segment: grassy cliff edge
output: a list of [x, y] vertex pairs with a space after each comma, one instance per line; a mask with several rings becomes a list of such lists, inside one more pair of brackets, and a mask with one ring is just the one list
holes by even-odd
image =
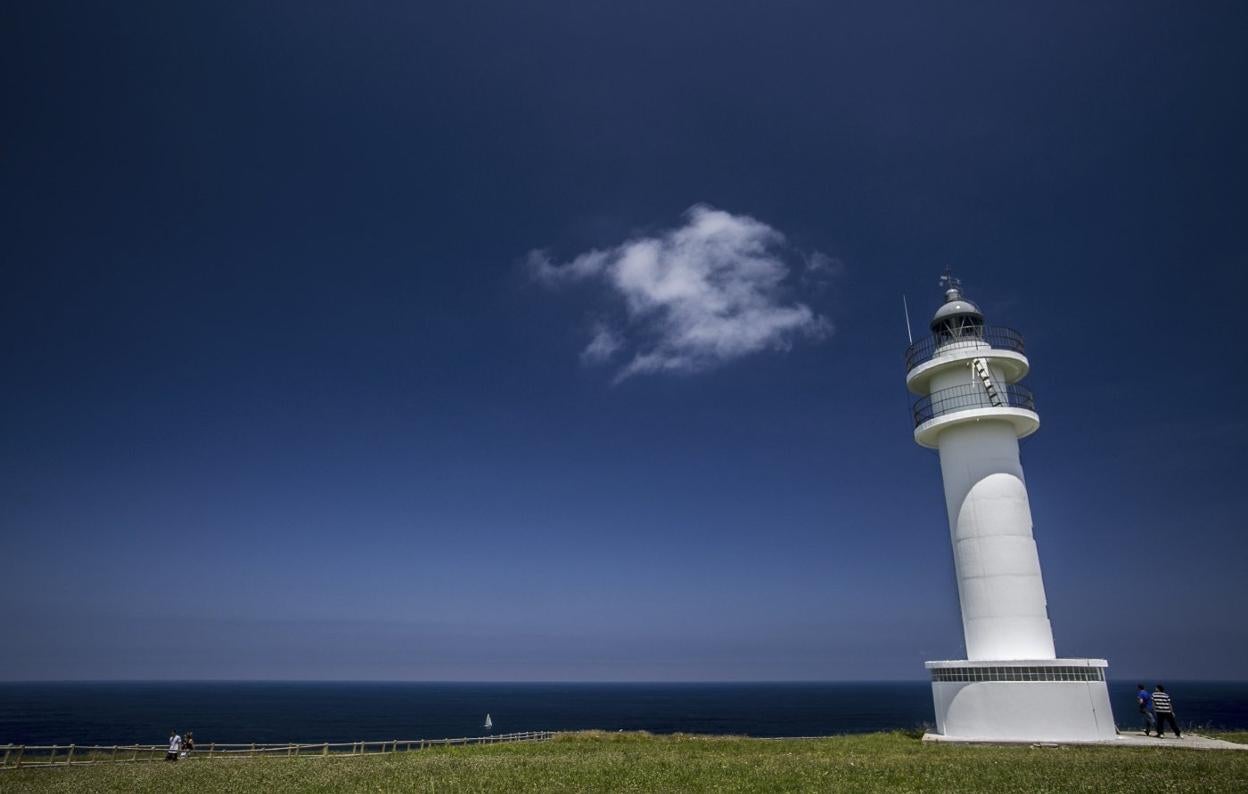
[[924, 744], [912, 735], [897, 733], [864, 734], [813, 740], [768, 740], [747, 738], [584, 732], [560, 735], [550, 742], [431, 749], [417, 752], [355, 757], [196, 759], [184, 762], [0, 771], [0, 791], [63, 792], [99, 791], [156, 792], [260, 791], [271, 792], [390, 791], [639, 791], [888, 791], [1188, 791], [1248, 791], [1248, 753], [1141, 748], [960, 746]]

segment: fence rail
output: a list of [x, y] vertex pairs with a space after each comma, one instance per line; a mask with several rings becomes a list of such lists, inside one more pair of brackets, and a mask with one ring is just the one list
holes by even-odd
[[[312, 757], [378, 754], [417, 751], [441, 746], [494, 744], [501, 743], [547, 741], [554, 737], [555, 731], [530, 731], [489, 736], [453, 738], [314, 743], [217, 743], [199, 744], [179, 760], [197, 760], [219, 758], [248, 758], [269, 756]], [[0, 746], [3, 753], [0, 769], [100, 764], [105, 763], [138, 763], [164, 761], [168, 750], [167, 744], [153, 745], [29, 745], [9, 744]]]
[[947, 414], [976, 409], [997, 407], [1020, 408], [1032, 411], [1036, 409], [1034, 396], [1030, 390], [1018, 384], [1003, 384], [996, 386], [996, 401], [981, 384], [965, 384], [936, 391], [915, 401], [912, 410], [914, 423], [916, 428], [930, 420]]
[[1016, 352], [1021, 354], [1025, 353], [1024, 337], [1016, 330], [1002, 326], [979, 326], [956, 338], [947, 336], [933, 335], [919, 339], [908, 347], [905, 354], [905, 363], [907, 372], [943, 353], [954, 353], [966, 348], [988, 347]]

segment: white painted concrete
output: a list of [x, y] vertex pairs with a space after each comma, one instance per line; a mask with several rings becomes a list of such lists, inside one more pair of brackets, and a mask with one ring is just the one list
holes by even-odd
[[1104, 675], [1107, 662], [1102, 659], [1047, 658], [1043, 659], [973, 661], [967, 660], [933, 661], [925, 663], [933, 676], [932, 689], [938, 730], [942, 735], [972, 741], [1097, 741], [1113, 738], [1116, 732]]
[[934, 417], [916, 428], [914, 434], [915, 441], [921, 446], [930, 449], [938, 449], [940, 436], [946, 428], [961, 424], [969, 424], [986, 420], [1008, 421], [1013, 427], [1016, 437], [1021, 439], [1035, 432], [1040, 426], [1039, 416], [1034, 411], [1016, 407], [994, 407], [986, 406], [964, 409]]
[[939, 450], [968, 658], [976, 660], [1051, 659], [1055, 654], [1037, 548], [1032, 534], [1032, 521], [1014, 427], [1007, 422], [988, 419], [946, 428], [939, 437]]
[[941, 682], [933, 681], [932, 688], [938, 731], [943, 735], [973, 741], [1097, 741], [1115, 738], [1116, 731], [1105, 681], [1027, 681]]
[[933, 682], [932, 687], [939, 731], [944, 735], [973, 740], [1066, 741], [1093, 741], [1114, 738], [1116, 731], [1106, 685], [1103, 681], [1078, 682]]
[[994, 349], [982, 342], [960, 342], [946, 345], [938, 349], [937, 353], [930, 359], [917, 366], [907, 374], [907, 387], [914, 393], [924, 395], [934, 390], [930, 380], [933, 374], [944, 370], [952, 363], [968, 363], [976, 357], [986, 357], [990, 359], [992, 371], [1006, 383], [1015, 383], [1021, 380], [1028, 374], [1030, 366], [1027, 357], [1020, 353], [1008, 350]]

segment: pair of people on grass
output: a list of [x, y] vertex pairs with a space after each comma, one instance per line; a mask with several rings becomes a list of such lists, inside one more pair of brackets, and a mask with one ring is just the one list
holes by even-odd
[[171, 762], [175, 762], [180, 758], [186, 758], [194, 748], [194, 744], [193, 733], [188, 732], [185, 738], [178, 734], [176, 730], [171, 730], [168, 749], [165, 760]]
[[1140, 712], [1144, 718], [1145, 737], [1150, 734], [1150, 730], [1154, 730], [1158, 738], [1162, 738], [1162, 732], [1168, 722], [1176, 738], [1181, 738], [1174, 712], [1172, 699], [1162, 684], [1157, 684], [1154, 691], [1150, 693], [1142, 684], [1138, 684], [1137, 701]]

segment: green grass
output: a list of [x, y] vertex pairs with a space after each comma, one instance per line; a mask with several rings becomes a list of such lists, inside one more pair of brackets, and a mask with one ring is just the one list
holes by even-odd
[[1236, 731], [1234, 732], [1208, 732], [1207, 735], [1229, 741], [1242, 744], [1248, 744], [1248, 731]]
[[1240, 792], [1248, 790], [1248, 753], [1157, 748], [1058, 747], [1054, 748], [930, 745], [901, 733], [857, 735], [827, 739], [770, 741], [729, 737], [653, 736], [642, 734], [578, 733], [542, 743], [443, 748], [409, 753], [355, 757], [196, 759], [176, 764], [157, 763], [0, 771], [0, 790], [31, 792], [161, 792], [263, 791], [268, 792], [397, 791], [566, 792], [599, 791], [668, 792], [731, 791], [756, 792], [791, 791], [969, 792], [1162, 791]]

